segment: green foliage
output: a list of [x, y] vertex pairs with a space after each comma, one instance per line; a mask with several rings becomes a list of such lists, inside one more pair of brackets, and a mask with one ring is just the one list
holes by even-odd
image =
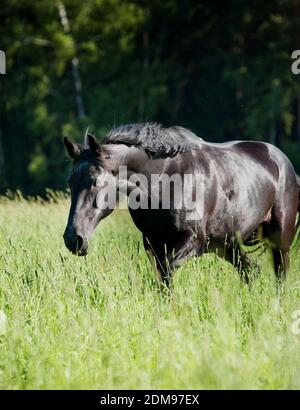
[[124, 211], [118, 211], [101, 223], [92, 239], [89, 256], [81, 258], [71, 255], [64, 246], [62, 236], [67, 217], [69, 202], [57, 193], [49, 191], [47, 203], [39, 199], [28, 202], [19, 194], [12, 199], [2, 198], [0, 205], [0, 309], [7, 317], [6, 331], [0, 335], [0, 389], [90, 389], [167, 388], [298, 389], [300, 381], [300, 336], [293, 333], [292, 328], [297, 318], [294, 312], [300, 309], [299, 258], [294, 253], [287, 281], [281, 294], [277, 294], [272, 266], [267, 254], [257, 259], [262, 271], [250, 286], [244, 285], [233, 267], [212, 254], [187, 262], [176, 272], [172, 294], [164, 294], [158, 290], [153, 272], [142, 247], [140, 235]]
[[[46, 186], [56, 189], [65, 187], [65, 179], [68, 166], [61, 140], [66, 134], [80, 141], [87, 125], [101, 138], [109, 128], [122, 123], [149, 120], [185, 126], [209, 140], [221, 141], [238, 138], [258, 139], [272, 142], [284, 149], [293, 145], [299, 148], [300, 134], [300, 95], [299, 78], [291, 73], [291, 52], [299, 47], [300, 6], [298, 1], [280, 0], [269, 2], [253, 1], [251, 5], [241, 0], [230, 0], [227, 7], [216, 1], [206, 2], [177, 0], [142, 2], [134, 0], [98, 0], [86, 2], [71, 0], [64, 1], [70, 25], [70, 32], [65, 32], [61, 24], [56, 2], [39, 2], [31, 0], [2, 0], [0, 13], [1, 21], [0, 48], [7, 52], [7, 74], [0, 78], [1, 105], [0, 116], [0, 142], [5, 159], [4, 167], [0, 162], [0, 190], [20, 188], [28, 194], [43, 193]], [[73, 58], [78, 58], [82, 87], [82, 95], [86, 116], [79, 119], [77, 108], [72, 65]], [[293, 155], [295, 167], [300, 170], [299, 156]]]

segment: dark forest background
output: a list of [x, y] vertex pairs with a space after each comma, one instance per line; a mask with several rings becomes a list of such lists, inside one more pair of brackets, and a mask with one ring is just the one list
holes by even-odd
[[112, 127], [122, 123], [152, 121], [185, 126], [208, 141], [224, 141], [234, 139], [252, 139], [268, 141], [275, 144], [285, 151], [299, 172], [300, 168], [300, 77], [291, 73], [291, 55], [293, 50], [300, 49], [300, 4], [299, 0], [246, 1], [242, 0], [222, 1], [153, 0], [149, 1], [119, 0], [84, 1], [80, 0], [47, 1], [27, 0], [1, 0], [0, 17], [0, 48], [6, 52], [6, 75], [0, 75], [0, 191], [20, 189], [27, 194], [43, 194], [45, 187], [64, 190], [67, 170], [69, 166], [62, 143], [62, 136], [67, 135], [80, 142], [87, 126], [100, 138]]

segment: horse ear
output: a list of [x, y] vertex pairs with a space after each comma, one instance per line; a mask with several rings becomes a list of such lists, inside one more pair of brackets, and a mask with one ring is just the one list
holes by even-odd
[[71, 158], [75, 158], [79, 156], [81, 150], [80, 149], [79, 145], [70, 141], [67, 137], [64, 137], [64, 144], [66, 149], [68, 153]]
[[88, 133], [87, 135], [87, 139], [88, 145], [91, 151], [95, 156], [99, 156], [99, 155], [101, 152], [101, 146], [99, 142], [96, 138], [96, 137], [91, 134]]

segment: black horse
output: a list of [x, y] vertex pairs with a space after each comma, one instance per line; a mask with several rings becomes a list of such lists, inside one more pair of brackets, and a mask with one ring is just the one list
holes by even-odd
[[[76, 255], [87, 255], [89, 238], [100, 221], [112, 212], [115, 205], [109, 207], [105, 200], [110, 190], [108, 180], [114, 180], [117, 191], [123, 187], [128, 196], [136, 188], [146, 201], [147, 206], [133, 207], [129, 199], [129, 210], [133, 220], [143, 235], [144, 246], [162, 279], [168, 282], [174, 268], [187, 257], [200, 256], [205, 252], [215, 251], [243, 272], [248, 272], [250, 261], [242, 244], [250, 240], [256, 232], [262, 231], [262, 237], [272, 250], [276, 275], [280, 279], [284, 277], [289, 265], [289, 250], [296, 231], [296, 219], [299, 206], [299, 186], [295, 172], [288, 158], [276, 147], [267, 143], [252, 141], [234, 141], [220, 144], [205, 142], [190, 131], [181, 127], [164, 128], [160, 125], [147, 123], [121, 126], [111, 131], [100, 144], [94, 136], [87, 134], [84, 145], [73, 143], [68, 139], [64, 139], [65, 147], [74, 161], [73, 171], [69, 179], [71, 191], [71, 206], [67, 225], [64, 235], [65, 245]], [[189, 210], [181, 200], [181, 207], [174, 207], [175, 188], [171, 189], [170, 207], [161, 206], [162, 184], [153, 187], [152, 175], [169, 176], [178, 175], [184, 179], [185, 175], [202, 176], [203, 193], [200, 207], [195, 207], [192, 219]], [[138, 183], [125, 184], [130, 178], [141, 174], [149, 184], [146, 190]], [[195, 198], [197, 183], [190, 179], [183, 192]], [[150, 201], [154, 195], [159, 197], [159, 207], [150, 207]], [[127, 169], [127, 176], [120, 177], [120, 166]]]

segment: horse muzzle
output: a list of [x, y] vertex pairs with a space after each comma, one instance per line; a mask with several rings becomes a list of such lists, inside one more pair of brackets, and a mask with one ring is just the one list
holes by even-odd
[[85, 238], [79, 235], [73, 234], [70, 235], [67, 231], [65, 231], [64, 236], [64, 241], [67, 248], [74, 254], [79, 256], [83, 256], [87, 255], [88, 251], [88, 240]]

